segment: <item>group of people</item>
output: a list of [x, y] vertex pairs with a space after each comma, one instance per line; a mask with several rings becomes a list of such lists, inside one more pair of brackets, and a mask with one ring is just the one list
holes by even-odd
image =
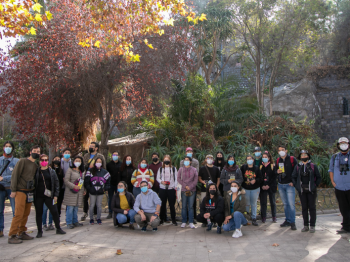
[[[65, 234], [60, 225], [60, 217], [63, 203], [66, 207], [66, 224], [68, 229], [83, 226], [78, 220], [78, 207], [83, 206], [84, 213], [80, 220], [84, 221], [89, 216], [91, 224], [102, 224], [101, 216], [103, 195], [107, 192], [109, 213], [106, 219], [113, 219], [115, 225], [120, 227], [128, 222], [130, 229], [134, 230], [134, 223], [138, 224], [142, 231], [146, 231], [149, 224], [155, 232], [159, 225], [169, 222], [177, 226], [175, 208], [176, 200], [182, 203], [181, 218], [181, 227], [196, 228], [197, 220], [209, 231], [215, 226], [218, 234], [222, 231], [234, 231], [232, 237], [237, 238], [243, 236], [241, 228], [251, 220], [252, 225], [257, 226], [257, 202], [260, 197], [262, 223], [266, 222], [268, 197], [271, 206], [272, 222], [277, 223], [275, 194], [278, 190], [284, 206], [285, 220], [280, 226], [296, 230], [295, 219], [295, 194], [297, 190], [301, 202], [304, 225], [302, 232], [315, 232], [317, 187], [321, 182], [321, 175], [316, 165], [312, 162], [310, 153], [302, 149], [297, 158], [289, 155], [286, 146], [278, 146], [279, 157], [274, 161], [270, 152], [262, 151], [260, 147], [255, 147], [253, 155], [247, 155], [245, 164], [239, 167], [233, 154], [229, 155], [225, 161], [223, 152], [217, 152], [216, 156], [207, 155], [201, 167], [191, 147], [186, 148], [186, 157], [181, 161], [179, 170], [172, 164], [172, 158], [167, 154], [161, 160], [158, 153], [152, 153], [152, 164], [143, 157], [136, 167], [132, 156], [127, 155], [120, 159], [118, 152], [112, 152], [112, 160], [107, 164], [103, 155], [98, 153], [99, 143], [92, 142], [87, 153], [83, 156], [77, 155], [73, 157], [70, 149], [64, 149], [61, 156], [54, 157], [50, 165], [48, 155], [42, 154], [39, 146], [34, 146], [30, 151], [30, 156], [19, 160], [13, 157], [14, 145], [8, 140], [3, 147], [4, 153], [0, 160], [0, 237], [3, 236], [4, 222], [4, 203], [6, 198], [10, 199], [13, 215], [8, 242], [14, 245], [33, 238], [26, 233], [26, 225], [33, 201], [35, 206], [37, 229], [37, 239], [43, 236], [43, 230], [56, 229], [56, 234]], [[343, 218], [342, 227], [337, 233], [350, 233], [350, 209], [349, 140], [344, 137], [339, 139], [337, 145], [340, 152], [332, 156], [329, 167], [330, 176]], [[200, 213], [196, 215], [196, 193], [200, 184]], [[170, 218], [167, 217], [167, 202], [170, 209]], [[51, 212], [47, 226], [47, 210]]]

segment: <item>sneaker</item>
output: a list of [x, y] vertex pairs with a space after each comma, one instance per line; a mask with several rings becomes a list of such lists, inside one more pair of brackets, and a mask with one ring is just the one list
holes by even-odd
[[181, 226], [181, 228], [185, 228], [186, 227], [186, 223], [182, 223]]
[[189, 227], [192, 229], [195, 229], [197, 227], [193, 224], [195, 223], [189, 223]]
[[310, 231], [308, 232], [312, 233], [315, 233], [315, 227], [311, 226], [310, 227]]
[[106, 218], [107, 219], [111, 219], [112, 217], [112, 213], [109, 213]]
[[86, 217], [87, 219], [88, 214], [86, 213], [85, 212], [81, 218], [81, 221], [85, 221]]
[[277, 218], [275, 217], [273, 217], [272, 220], [273, 223], [277, 223]]
[[48, 227], [45, 223], [45, 226], [44, 224], [42, 228], [44, 231], [48, 231]]
[[101, 219], [97, 219], [97, 223], [100, 225], [102, 225]]
[[25, 233], [27, 232], [23, 232], [17, 237], [23, 240], [32, 240], [35, 238], [33, 237], [32, 237], [27, 234]]
[[177, 220], [172, 220], [172, 224], [175, 226], [177, 226], [179, 224], [175, 221]]
[[280, 227], [287, 227], [291, 226], [291, 222], [290, 224], [289, 222], [285, 220], [281, 225], [280, 223]]
[[252, 221], [252, 225], [257, 226], [258, 226], [258, 224], [256, 220], [257, 219], [253, 219]]
[[237, 229], [236, 229], [233, 234], [232, 237], [234, 238], [238, 238], [242, 236], [243, 236], [242, 231]]
[[19, 244], [23, 242], [21, 239], [17, 238], [17, 236], [15, 235], [13, 235], [8, 238], [8, 243], [11, 244]]
[[75, 227], [79, 227], [83, 226], [83, 224], [78, 222], [77, 222], [72, 225]]
[[295, 223], [291, 223], [290, 226], [291, 224], [291, 230], [297, 230]]
[[206, 231], [211, 231], [213, 224], [211, 223], [209, 224], [208, 225]]
[[36, 238], [41, 238], [43, 233], [42, 231], [40, 232], [38, 232]]
[[129, 224], [129, 228], [130, 230], [134, 230], [134, 225], [133, 224]]
[[309, 227], [308, 226], [304, 226], [301, 230], [301, 232], [305, 232], [309, 231]]
[[141, 231], [144, 232], [148, 231], [147, 230], [147, 226], [143, 226], [145, 227], [142, 227]]
[[68, 224], [67, 227], [69, 229], [74, 229], [76, 227], [72, 224]]
[[157, 232], [158, 229], [157, 228], [153, 228], [153, 231], [156, 232]]
[[217, 226], [217, 234], [221, 234], [221, 227], [219, 226]]
[[56, 229], [55, 228], [51, 223], [47, 228], [47, 231], [52, 230]]
[[57, 229], [56, 230], [56, 234], [62, 234], [62, 235], [67, 233], [60, 228], [59, 228]]
[[94, 219], [90, 219], [90, 225], [94, 225]]
[[264, 217], [262, 217], [262, 223], [265, 223], [266, 222], [266, 218]]
[[3, 231], [0, 231], [0, 237], [3, 237], [4, 236]]

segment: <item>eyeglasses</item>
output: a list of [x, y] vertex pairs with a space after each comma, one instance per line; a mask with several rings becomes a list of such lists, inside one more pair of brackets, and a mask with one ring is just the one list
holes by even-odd
[[47, 161], [49, 160], [47, 159], [41, 159], [40, 162]]

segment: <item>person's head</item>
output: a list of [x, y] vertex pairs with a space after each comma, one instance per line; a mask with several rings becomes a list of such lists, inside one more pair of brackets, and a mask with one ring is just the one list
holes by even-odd
[[99, 169], [102, 167], [103, 161], [101, 157], [97, 157], [95, 161], [95, 167]]
[[89, 152], [92, 153], [97, 153], [99, 148], [99, 144], [96, 142], [91, 142], [90, 146], [89, 147]]
[[273, 164], [273, 159], [270, 153], [271, 152], [265, 151], [264, 152], [262, 155], [262, 159], [263, 163], [269, 163]]
[[301, 150], [299, 155], [298, 158], [301, 161], [305, 163], [309, 161], [311, 158], [311, 156], [307, 150]]
[[185, 167], [189, 167], [191, 165], [192, 159], [191, 157], [187, 156], [184, 158], [184, 165]]
[[140, 168], [144, 169], [148, 167], [148, 163], [146, 158], [142, 158], [139, 165]]
[[193, 149], [191, 147], [187, 147], [186, 150], [186, 156], [187, 156], [192, 158], [193, 156]]
[[158, 163], [159, 159], [159, 154], [157, 152], [153, 152], [152, 155], [152, 162], [154, 163]]
[[226, 166], [228, 167], [232, 166], [231, 167], [235, 165], [235, 160], [234, 155], [229, 155], [227, 158]]
[[60, 167], [61, 160], [60, 156], [56, 156], [52, 159], [51, 166], [52, 167], [56, 167], [54, 166]]
[[162, 166], [164, 169], [167, 165], [167, 167], [172, 167], [172, 164], [170, 155], [165, 155], [163, 158], [163, 162]]
[[112, 152], [112, 160], [116, 162], [119, 160], [119, 155], [117, 151], [113, 151], [115, 152]]
[[70, 167], [74, 169], [78, 169], [82, 172], [84, 172], [84, 165], [83, 158], [80, 156], [76, 156], [72, 159], [72, 163]]
[[142, 193], [147, 193], [148, 189], [148, 182], [144, 180], [142, 182], [141, 180], [140, 187]]
[[40, 155], [39, 160], [40, 167], [46, 169], [48, 166], [49, 161], [49, 157], [45, 154], [41, 154], [43, 155]]
[[120, 168], [120, 171], [123, 172], [126, 167], [131, 167], [132, 169], [136, 169], [134, 168], [133, 159], [130, 155], [126, 155], [123, 157], [123, 161]]
[[256, 158], [260, 158], [261, 156], [261, 148], [259, 147], [255, 147], [254, 150], [254, 155]]
[[69, 159], [71, 156], [71, 150], [69, 148], [65, 148], [64, 150], [63, 148], [62, 154], [63, 152], [63, 156], [65, 159]]
[[341, 137], [341, 139], [340, 137], [337, 143], [337, 147], [340, 151], [344, 153], [349, 151], [349, 148], [350, 144], [349, 139], [345, 137]]
[[34, 146], [30, 149], [30, 154], [33, 159], [38, 159], [40, 156], [40, 151], [41, 153], [40, 146], [36, 145]]
[[241, 186], [237, 181], [233, 181], [231, 184], [231, 188], [230, 189], [232, 193], [237, 193], [241, 190]]
[[127, 189], [127, 185], [126, 182], [122, 181], [121, 180], [118, 184], [118, 189], [117, 189], [119, 193], [125, 193]]
[[222, 161], [224, 156], [223, 152], [219, 151], [216, 153], [216, 158], [218, 161]]
[[15, 148], [13, 142], [9, 141], [6, 141], [3, 145], [3, 150], [6, 155], [12, 155], [14, 150], [15, 150]]
[[210, 154], [206, 156], [205, 160], [205, 164], [210, 166], [213, 165], [214, 160], [213, 155]]
[[252, 156], [251, 155], [247, 155], [246, 159], [248, 166], [252, 166], [254, 164], [254, 160]]
[[215, 183], [212, 183], [208, 185], [206, 191], [206, 196], [207, 204], [209, 201], [209, 199], [214, 198], [215, 198], [215, 201], [218, 195], [218, 191], [217, 187]]
[[285, 145], [281, 145], [279, 146], [278, 147], [278, 152], [279, 156], [283, 158], [286, 157], [288, 151], [286, 146]]

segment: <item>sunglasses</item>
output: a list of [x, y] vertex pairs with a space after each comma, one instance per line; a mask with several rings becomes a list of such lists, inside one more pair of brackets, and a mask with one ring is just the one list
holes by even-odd
[[49, 160], [47, 159], [41, 159], [40, 162], [47, 161]]

